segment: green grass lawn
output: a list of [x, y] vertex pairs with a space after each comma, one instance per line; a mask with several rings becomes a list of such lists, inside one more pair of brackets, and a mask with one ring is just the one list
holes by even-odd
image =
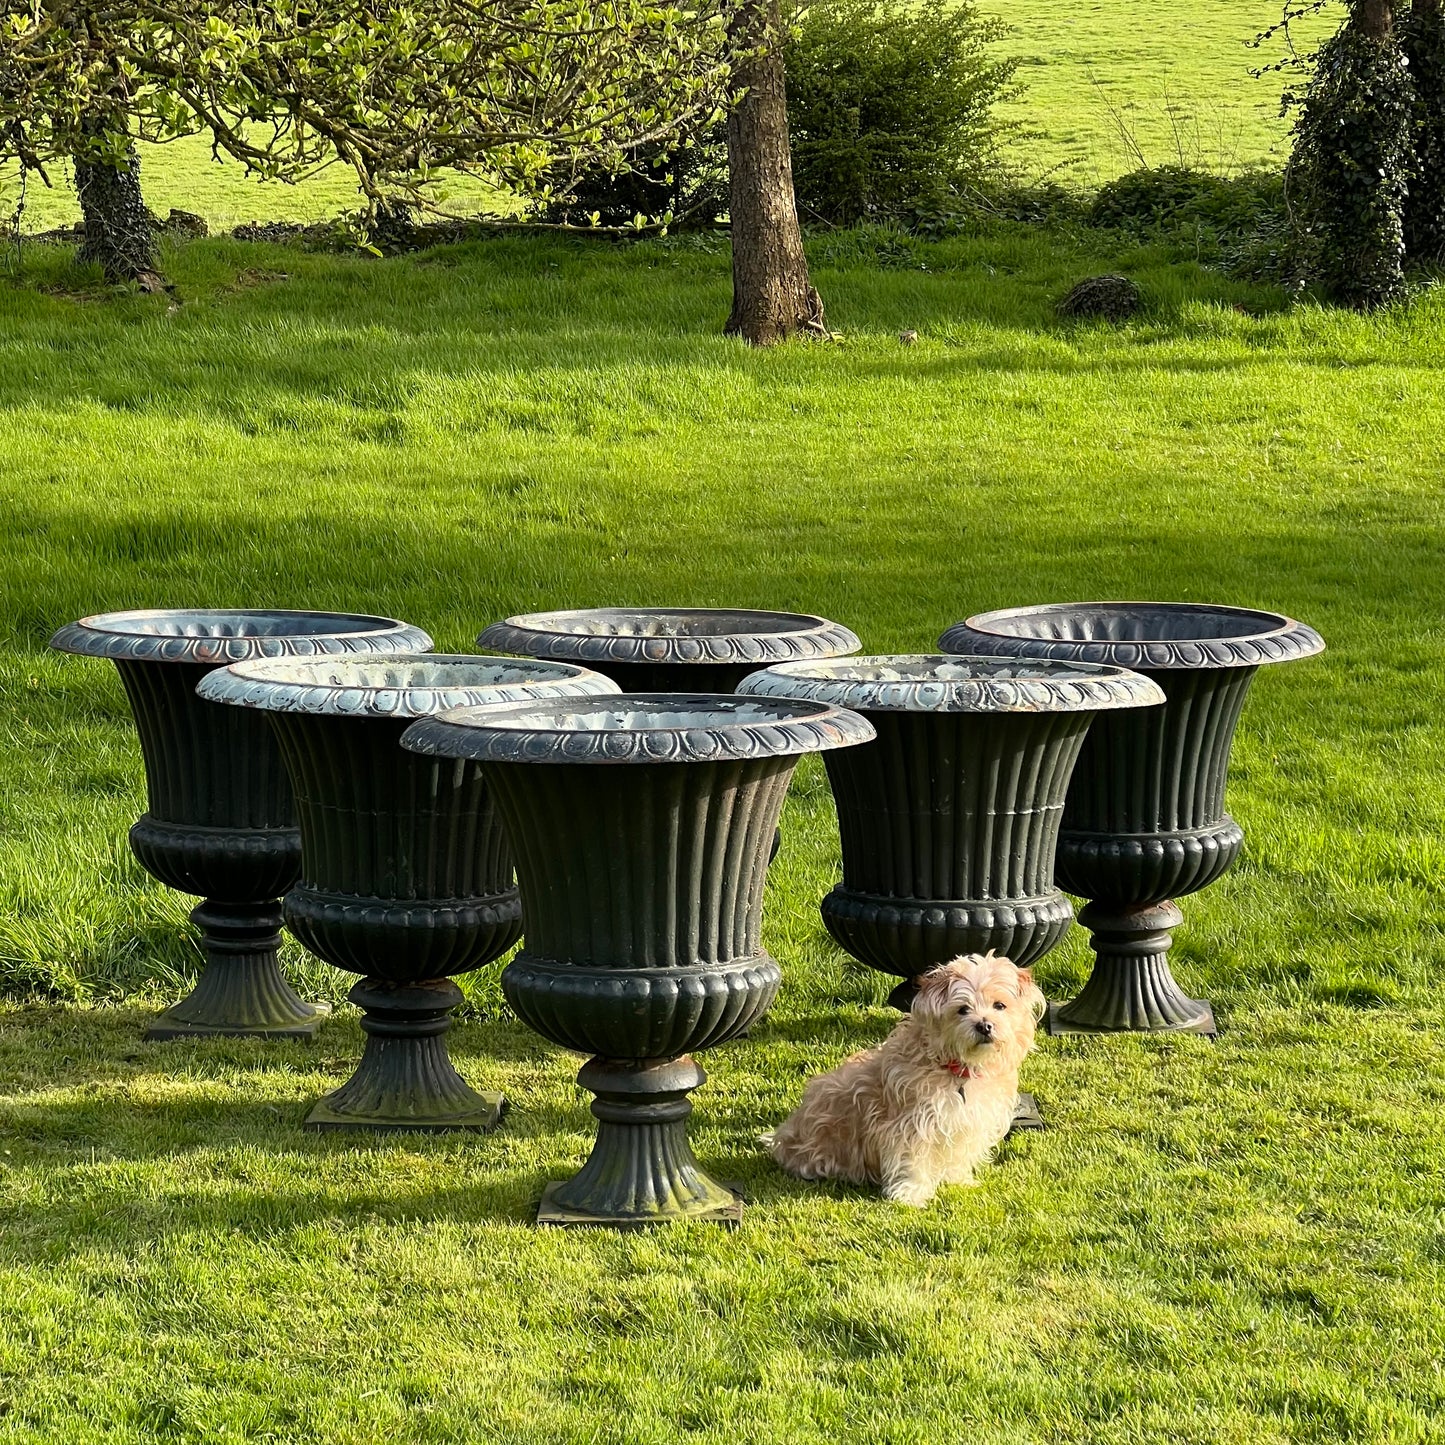
[[[1245, 43], [1281, 17], [1281, 0], [1157, 0], [1144, 19], [1133, 0], [1102, 0], [1087, 6], [1064, 6], [1057, 0], [978, 0], [981, 11], [1001, 19], [1012, 29], [998, 53], [1019, 57], [1023, 93], [1002, 111], [1019, 128], [1007, 147], [1007, 158], [1024, 181], [1050, 179], [1090, 187], [1140, 165], [1185, 164], [1226, 172], [1253, 165], [1280, 165], [1287, 151], [1288, 123], [1279, 117], [1280, 76], [1253, 79], [1249, 70], [1285, 54], [1281, 42], [1255, 52]], [[358, 206], [354, 176], [336, 165], [298, 186], [256, 182], [238, 164], [214, 161], [205, 138], [193, 137], [169, 145], [143, 147], [143, 184], [149, 205], [163, 215], [173, 206], [205, 215], [215, 229], [253, 220], [323, 220]], [[56, 167], [51, 191], [32, 179], [26, 195], [25, 228], [39, 231], [79, 219], [67, 167]], [[444, 201], [464, 213], [487, 205], [486, 193], [477, 184], [454, 182]], [[0, 168], [0, 219], [12, 216], [20, 194], [13, 168]], [[1340, 16], [1329, 12], [1295, 27], [1302, 46], [1336, 26]]]
[[[706, 243], [486, 242], [378, 263], [213, 240], [168, 257], [182, 300], [89, 294], [59, 256], [32, 251], [26, 287], [0, 287], [0, 970], [11, 1003], [0, 1008], [0, 1441], [575, 1442], [1404, 1442], [1445, 1437], [1445, 1042], [1439, 1008], [1445, 861], [1440, 432], [1445, 296], [1372, 320], [1302, 309], [1149, 251], [1115, 252], [1004, 229], [874, 265], [866, 236], [814, 243], [816, 276], [844, 342], [755, 353], [718, 335], [728, 304], [727, 252]], [[1218, 600], [1283, 609], [1325, 633], [1325, 657], [1260, 675], [1238, 741], [1230, 801], [1249, 838], [1235, 871], [1186, 905], [1175, 971], [1220, 1013], [1221, 1039], [1045, 1040], [1027, 1072], [1053, 1128], [1009, 1143], [975, 1190], [947, 1190], [926, 1214], [780, 1176], [755, 1143], [815, 1073], [889, 1028], [883, 985], [830, 946], [816, 910], [838, 867], [831, 803], [816, 759], [800, 768], [769, 890], [764, 937], [785, 968], [779, 1005], [753, 1037], [708, 1054], [694, 1138], [709, 1169], [744, 1182], [753, 1202], [737, 1233], [688, 1226], [639, 1236], [539, 1233], [527, 1222], [544, 1182], [578, 1166], [592, 1126], [571, 1059], [510, 1019], [489, 969], [453, 1050], [472, 1083], [505, 1087], [516, 1108], [494, 1138], [388, 1140], [302, 1135], [307, 1105], [350, 1072], [362, 1035], [345, 1008], [313, 1044], [142, 1045], [142, 1024], [194, 964], [183, 899], [152, 884], [129, 857], [123, 834], [144, 803], [137, 746], [113, 669], [45, 651], [56, 624], [107, 607], [209, 604], [367, 609], [424, 623], [443, 648], [464, 649], [486, 621], [531, 608], [615, 602], [813, 609], [851, 624], [873, 650], [928, 649], [945, 624], [985, 606], [1115, 596]], [[1119, 331], [1060, 327], [1050, 303], [1072, 280], [1117, 265], [1145, 283], [1150, 313]], [[1078, 930], [1038, 971], [1055, 998], [1079, 986], [1088, 956]], [[338, 1000], [350, 983], [291, 949], [287, 963], [306, 988]]]

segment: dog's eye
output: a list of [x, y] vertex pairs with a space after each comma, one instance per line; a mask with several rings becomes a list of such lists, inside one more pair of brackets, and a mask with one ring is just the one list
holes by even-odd
[[996, 1010], [1006, 1010], [1007, 1006], [1005, 1002], [1001, 1001], [995, 1001], [992, 1007]]
[[957, 1013], [961, 1016], [967, 1016], [971, 1011], [969, 1005], [964, 1005], [957, 1008]]

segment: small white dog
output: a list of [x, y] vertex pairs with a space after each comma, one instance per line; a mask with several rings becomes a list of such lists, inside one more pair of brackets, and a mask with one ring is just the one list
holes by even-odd
[[853, 1055], [835, 1070], [810, 1081], [799, 1106], [764, 1142], [782, 1168], [804, 1179], [832, 1178], [881, 1185], [884, 1197], [920, 1207], [930, 1202], [941, 1183], [972, 1184], [974, 1170], [1007, 1134], [1014, 1114], [1020, 1066], [1031, 1048], [1046, 1002], [1028, 972], [991, 953], [957, 959], [920, 976], [911, 1012], [877, 1048]]

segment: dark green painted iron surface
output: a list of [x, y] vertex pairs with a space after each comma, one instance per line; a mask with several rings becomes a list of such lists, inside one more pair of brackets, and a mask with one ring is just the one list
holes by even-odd
[[1167, 699], [1161, 708], [1100, 715], [1085, 740], [1068, 794], [1058, 848], [1057, 874], [1063, 887], [1090, 900], [1079, 919], [1089, 929], [1097, 964], [1079, 997], [1050, 1011], [1048, 1027], [1057, 1032], [1169, 1031], [1215, 1033], [1214, 1013], [1207, 1001], [1191, 999], [1174, 979], [1167, 959], [1174, 929], [1183, 919], [1173, 900], [1208, 886], [1226, 872], [1242, 848], [1243, 831], [1224, 809], [1232, 737], [1258, 666], [1313, 655], [1324, 646], [1314, 630], [1279, 614], [1211, 605], [1136, 603], [1088, 603], [1019, 609], [972, 618], [943, 634], [944, 650], [1013, 657], [1082, 659], [1130, 666], [1160, 685]]
[[279, 970], [279, 898], [298, 877], [302, 846], [287, 774], [265, 719], [202, 700], [194, 691], [203, 678], [228, 663], [261, 657], [426, 649], [431, 639], [407, 623], [364, 615], [276, 611], [207, 611], [179, 609], [108, 614], [65, 626], [51, 640], [56, 649], [115, 661], [135, 718], [146, 772], [149, 810], [130, 831], [131, 847], [144, 868], [163, 883], [207, 900], [190, 915], [200, 931], [206, 962], [194, 992], [160, 1016], [147, 1037], [165, 1039], [214, 1034], [304, 1036], [312, 1033], [330, 1008], [301, 1001]]
[[525, 947], [502, 973], [503, 990], [519, 1017], [556, 1044], [594, 1055], [578, 1078], [594, 1095], [595, 1146], [579, 1174], [548, 1189], [538, 1221], [626, 1228], [684, 1218], [735, 1221], [740, 1206], [732, 1191], [702, 1170], [688, 1143], [689, 1092], [705, 1080], [691, 1053], [735, 1039], [762, 1015], [776, 994], [781, 970], [761, 945], [761, 911], [772, 839], [798, 753], [866, 740], [872, 731], [860, 718], [827, 707], [735, 698], [655, 695], [600, 700], [568, 717], [556, 710], [481, 710], [415, 725], [406, 746], [479, 758], [513, 849], [527, 921]]

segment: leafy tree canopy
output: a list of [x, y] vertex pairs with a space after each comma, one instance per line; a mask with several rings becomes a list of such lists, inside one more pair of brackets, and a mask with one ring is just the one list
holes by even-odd
[[337, 160], [352, 167], [372, 206], [398, 196], [428, 206], [441, 169], [461, 169], [526, 195], [563, 187], [589, 162], [620, 163], [626, 148], [701, 128], [723, 113], [728, 83], [726, 28], [734, 0], [703, 0], [687, 5], [640, 0], [125, 0], [0, 0], [0, 154], [39, 170], [63, 155], [123, 167], [134, 136], [162, 141], [204, 130], [216, 146], [264, 176], [290, 180]]

